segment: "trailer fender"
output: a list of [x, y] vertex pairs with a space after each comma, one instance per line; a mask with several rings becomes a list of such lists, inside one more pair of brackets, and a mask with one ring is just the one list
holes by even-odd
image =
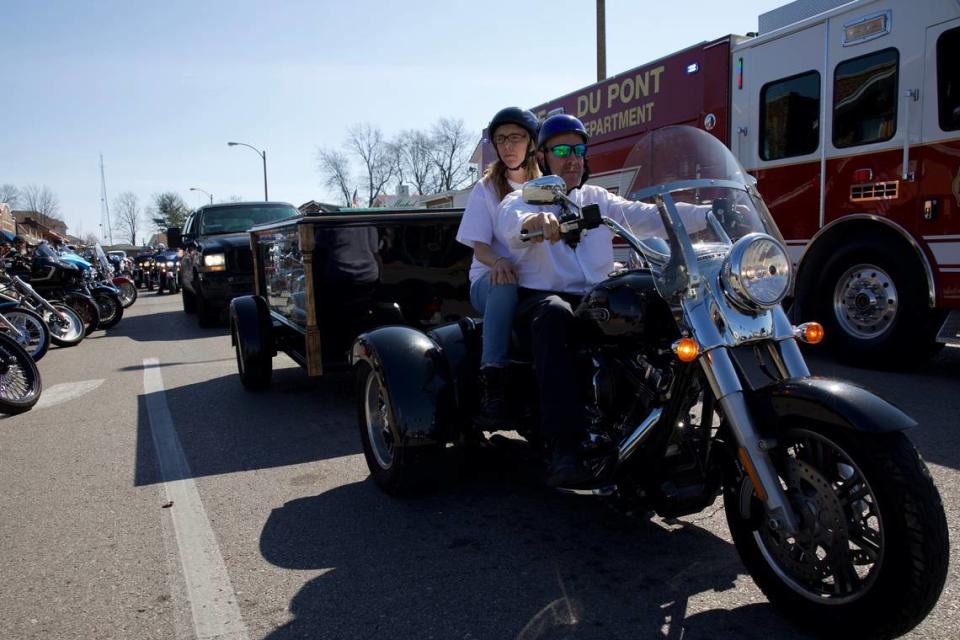
[[864, 388], [848, 382], [829, 378], [812, 377], [780, 380], [750, 393], [748, 401], [758, 419], [758, 427], [764, 432], [768, 425], [779, 423], [784, 419], [813, 420], [853, 431], [876, 434], [901, 431], [914, 427], [917, 423], [897, 407]]
[[254, 358], [262, 354], [271, 359], [276, 353], [272, 333], [272, 324], [269, 311], [266, 302], [262, 297], [254, 295], [247, 295], [231, 299], [229, 310], [229, 319], [231, 339], [231, 346], [235, 347], [237, 340], [243, 340], [243, 352]]
[[440, 346], [426, 334], [410, 327], [387, 326], [362, 334], [355, 340], [351, 353], [351, 364], [355, 367], [364, 361], [378, 374], [389, 395], [398, 436], [405, 447], [444, 443], [448, 438], [441, 420], [442, 405], [449, 402], [452, 383]]

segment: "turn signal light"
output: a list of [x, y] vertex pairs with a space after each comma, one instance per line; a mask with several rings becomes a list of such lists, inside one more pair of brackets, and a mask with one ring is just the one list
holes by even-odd
[[697, 358], [699, 354], [699, 346], [695, 340], [691, 338], [682, 338], [673, 343], [672, 348], [673, 351], [680, 361], [685, 362], [691, 362]]
[[817, 322], [808, 322], [795, 327], [795, 336], [802, 341], [809, 344], [818, 344], [824, 339], [824, 330], [821, 324]]

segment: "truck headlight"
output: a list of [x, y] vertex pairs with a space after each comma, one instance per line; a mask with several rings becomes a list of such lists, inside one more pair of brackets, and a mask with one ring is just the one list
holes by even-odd
[[758, 233], [751, 233], [737, 241], [726, 258], [721, 271], [721, 279], [727, 293], [735, 303], [751, 309], [772, 307], [779, 303], [788, 292], [790, 281], [790, 263], [784, 247], [769, 235]]
[[203, 265], [205, 270], [210, 271], [225, 271], [225, 253], [213, 253], [203, 256]]

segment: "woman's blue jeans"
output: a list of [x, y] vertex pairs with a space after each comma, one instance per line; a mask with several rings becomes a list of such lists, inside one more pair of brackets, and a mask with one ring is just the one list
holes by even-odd
[[490, 281], [490, 272], [471, 283], [470, 296], [472, 305], [483, 313], [482, 345], [481, 366], [494, 366], [505, 367], [508, 362], [508, 353], [517, 299], [517, 284], [492, 285]]

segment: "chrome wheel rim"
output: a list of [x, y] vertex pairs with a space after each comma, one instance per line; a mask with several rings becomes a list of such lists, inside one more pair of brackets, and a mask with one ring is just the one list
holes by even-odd
[[870, 592], [884, 562], [885, 540], [883, 523], [874, 491], [857, 465], [838, 445], [818, 433], [805, 430], [796, 430], [790, 434], [789, 444], [777, 455], [777, 468], [786, 487], [788, 497], [801, 522], [801, 530], [795, 537], [763, 526], [753, 532], [754, 539], [765, 560], [784, 584], [806, 599], [822, 604], [837, 605], [850, 603]]
[[19, 313], [15, 310], [5, 314], [6, 319], [15, 326], [18, 332], [17, 334], [9, 333], [32, 357], [39, 352], [43, 345], [43, 328], [37, 319], [26, 314]]
[[47, 312], [44, 318], [52, 334], [58, 338], [67, 341], [75, 340], [83, 333], [83, 320], [75, 312], [72, 314], [67, 312], [63, 309], [58, 309], [59, 313], [64, 315], [65, 319], [56, 313], [51, 312]]
[[371, 451], [379, 466], [383, 469], [389, 469], [393, 464], [395, 452], [395, 441], [390, 425], [388, 398], [378, 375], [371, 370], [365, 382], [364, 399], [364, 409], [367, 433], [371, 447]]
[[14, 353], [9, 352], [4, 346], [0, 344], [0, 398], [11, 401], [22, 401], [32, 393], [34, 386], [30, 376]]
[[871, 339], [881, 336], [890, 329], [898, 313], [899, 303], [898, 293], [893, 278], [885, 271], [873, 264], [859, 264], [850, 268], [838, 279], [833, 295], [833, 307], [835, 316], [840, 326], [846, 333], [859, 339]]

